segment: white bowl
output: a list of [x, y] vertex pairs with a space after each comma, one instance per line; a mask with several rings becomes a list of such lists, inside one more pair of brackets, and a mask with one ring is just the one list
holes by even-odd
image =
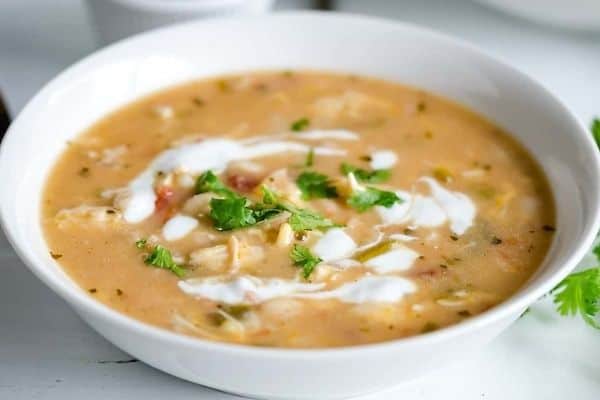
[[[398, 384], [477, 351], [507, 327], [530, 304], [554, 287], [580, 260], [596, 235], [600, 222], [600, 166], [597, 149], [585, 127], [558, 100], [531, 78], [470, 46], [440, 34], [414, 26], [370, 18], [336, 14], [292, 13], [255, 18], [214, 20], [189, 23], [144, 34], [99, 51], [63, 72], [34, 97], [11, 126], [0, 150], [0, 213], [5, 232], [21, 258], [40, 279], [73, 306], [82, 318], [112, 343], [144, 362], [180, 378], [227, 391], [264, 398], [298, 399], [339, 398], [371, 392]], [[332, 349], [300, 350], [252, 347], [212, 342], [183, 336], [136, 321], [97, 302], [75, 284], [49, 255], [40, 226], [40, 194], [48, 172], [68, 141], [106, 113], [146, 93], [184, 80], [244, 70], [310, 68], [369, 75], [414, 85], [458, 101], [483, 114], [510, 131], [529, 149], [547, 173], [556, 200], [558, 229], [549, 254], [537, 273], [518, 293], [497, 307], [452, 327], [415, 337], [371, 345]]]
[[108, 44], [131, 35], [166, 25], [193, 19], [226, 16], [252, 15], [263, 14], [270, 10], [275, 0], [87, 0], [87, 4], [95, 29], [99, 44], [104, 45]]
[[600, 29], [600, 1], [596, 0], [476, 0], [510, 14], [553, 26], [578, 30], [596, 30]]

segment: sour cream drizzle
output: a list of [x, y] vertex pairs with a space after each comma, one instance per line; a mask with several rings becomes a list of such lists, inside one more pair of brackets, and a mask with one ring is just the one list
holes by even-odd
[[315, 140], [330, 139], [346, 141], [353, 141], [358, 140], [360, 136], [357, 133], [341, 129], [336, 129], [332, 130], [312, 130], [297, 132], [289, 132], [278, 134], [260, 136], [242, 140], [242, 143], [249, 144], [277, 139], [292, 137], [296, 140]]
[[292, 297], [312, 299], [336, 299], [348, 303], [364, 303], [368, 302], [391, 303], [401, 300], [405, 295], [416, 291], [416, 285], [409, 280], [401, 277], [389, 276], [365, 276], [355, 281], [347, 283], [330, 290], [318, 291], [324, 287], [324, 283], [303, 283], [273, 278], [263, 279], [251, 276], [243, 276], [227, 281], [222, 281], [217, 278], [193, 279], [178, 282], [180, 289], [190, 295], [230, 304], [256, 304], [280, 297]]
[[229, 304], [257, 304], [275, 298], [296, 295], [306, 292], [316, 291], [322, 288], [324, 284], [305, 283], [275, 278], [262, 279], [253, 276], [245, 275], [226, 281], [217, 278], [195, 279], [183, 280], [178, 283], [180, 289], [185, 293], [192, 296], [204, 298]]
[[412, 194], [404, 191], [397, 191], [396, 194], [405, 201], [388, 208], [377, 206], [376, 210], [385, 225], [405, 223], [410, 223], [416, 227], [438, 227], [449, 221], [450, 228], [455, 234], [462, 235], [472, 226], [476, 213], [476, 208], [472, 200], [463, 193], [447, 190], [431, 177], [422, 177], [417, 181], [426, 183], [430, 190], [431, 195]]
[[380, 150], [372, 153], [370, 157], [371, 157], [370, 166], [373, 169], [387, 169], [391, 168], [396, 164], [397, 160], [397, 155], [393, 151], [387, 150]]
[[192, 217], [183, 215], [176, 215], [168, 220], [165, 224], [162, 229], [162, 234], [166, 241], [172, 241], [180, 239], [184, 237], [199, 225], [199, 221]]
[[237, 141], [226, 139], [209, 139], [197, 143], [185, 144], [175, 148], [164, 151], [157, 156], [144, 171], [131, 181], [122, 193], [123, 199], [120, 203], [125, 221], [129, 223], [138, 223], [151, 215], [154, 211], [154, 206], [156, 198], [153, 187], [154, 177], [158, 171], [169, 172], [176, 170], [184, 171], [190, 174], [199, 174], [210, 169], [218, 171], [223, 170], [230, 161], [258, 158], [274, 154], [292, 152], [306, 153], [312, 148], [315, 155], [330, 156], [342, 156], [346, 154], [346, 150], [320, 146], [312, 147], [302, 143], [291, 141], [269, 141], [246, 145]]

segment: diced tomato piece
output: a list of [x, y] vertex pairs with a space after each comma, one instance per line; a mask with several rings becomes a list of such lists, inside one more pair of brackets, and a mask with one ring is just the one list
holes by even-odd
[[173, 197], [175, 193], [172, 188], [165, 186], [161, 186], [163, 187], [158, 188], [156, 192], [157, 197], [155, 201], [155, 210], [158, 212], [163, 210], [169, 206], [170, 201]]

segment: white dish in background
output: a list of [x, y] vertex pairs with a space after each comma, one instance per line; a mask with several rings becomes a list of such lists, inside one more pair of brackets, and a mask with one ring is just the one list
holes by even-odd
[[583, 30], [596, 30], [600, 29], [600, 1], [596, 0], [476, 0], [510, 14], [515, 15], [542, 23], [564, 28]]
[[275, 0], [87, 0], [87, 7], [91, 15], [98, 41], [100, 45], [105, 45], [138, 33], [178, 22], [200, 18], [227, 16], [256, 15], [268, 12], [272, 7]]
[[[600, 167], [596, 148], [588, 132], [564, 106], [536, 82], [508, 66], [459, 41], [414, 26], [362, 17], [331, 14], [297, 13], [245, 19], [228, 19], [189, 23], [141, 35], [98, 52], [63, 72], [32, 99], [10, 128], [0, 150], [0, 215], [6, 235], [30, 269], [73, 307], [97, 331], [131, 355], [159, 369], [191, 381], [231, 392], [267, 398], [295, 399], [338, 398], [370, 392], [406, 381], [480, 349], [506, 327], [528, 306], [558, 283], [586, 253], [600, 225]], [[417, 337], [364, 346], [332, 349], [302, 350], [259, 348], [212, 342], [186, 337], [138, 322], [99, 303], [70, 280], [48, 253], [39, 222], [41, 189], [48, 170], [69, 140], [108, 112], [151, 91], [186, 80], [240, 70], [306, 68], [345, 71], [411, 84], [456, 100], [485, 115], [514, 134], [526, 146], [546, 171], [556, 199], [558, 229], [551, 251], [537, 274], [514, 297], [485, 313], [457, 325]]]

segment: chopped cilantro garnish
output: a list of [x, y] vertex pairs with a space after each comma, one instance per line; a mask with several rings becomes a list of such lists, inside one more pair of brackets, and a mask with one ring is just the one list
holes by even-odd
[[[596, 316], [600, 310], [600, 266], [571, 274], [561, 281], [552, 291], [554, 295], [554, 302], [557, 306], [557, 311], [564, 316], [572, 316], [580, 314], [586, 323], [595, 328], [600, 329], [600, 325], [596, 320]], [[600, 118], [594, 118], [590, 127], [592, 135], [599, 150], [600, 148]], [[592, 251], [600, 263], [600, 245], [597, 245]], [[542, 229], [547, 232], [553, 232], [557, 229], [551, 225], [543, 225]]]
[[263, 202], [266, 204], [271, 205], [275, 205], [278, 201], [278, 196], [274, 191], [263, 185], [261, 188], [261, 190], [263, 194]]
[[314, 150], [312, 147], [307, 154], [304, 166], [307, 167], [312, 167], [314, 163]]
[[288, 223], [295, 232], [318, 229], [326, 229], [339, 226], [341, 226], [311, 210], [306, 209], [294, 208], [290, 209], [286, 209], [292, 213]]
[[274, 207], [264, 207], [261, 205], [256, 205], [252, 206], [246, 197], [233, 197], [231, 198], [219, 199], [213, 198], [210, 202], [211, 209], [210, 216], [216, 229], [220, 231], [224, 231], [242, 228], [254, 225], [279, 213], [281, 211]]
[[329, 178], [325, 175], [315, 172], [303, 172], [297, 178], [296, 182], [302, 193], [303, 199], [307, 200], [317, 198], [334, 198], [338, 196], [336, 188], [331, 185]]
[[310, 124], [310, 122], [308, 118], [302, 118], [293, 122], [290, 126], [291, 130], [296, 132], [301, 131], [307, 128]]
[[299, 208], [291, 204], [281, 201], [278, 197], [276, 193], [264, 185], [262, 188], [263, 196], [263, 202], [267, 205], [273, 206], [277, 209], [286, 211], [291, 214], [289, 221], [290, 225], [295, 232], [318, 229], [325, 229], [338, 226], [339, 225], [324, 217], [312, 210]]
[[150, 254], [145, 258], [145, 262], [147, 265], [151, 265], [158, 268], [165, 269], [170, 271], [179, 277], [183, 277], [185, 273], [185, 269], [180, 266], [174, 262], [170, 251], [164, 247], [160, 245], [156, 245]]
[[252, 209], [249, 208], [249, 203], [247, 199], [243, 197], [230, 198], [220, 199], [214, 198], [210, 200], [210, 208], [211, 206], [210, 216], [216, 229], [220, 231], [231, 230], [250, 226], [256, 224], [256, 220], [253, 215]]
[[363, 190], [356, 191], [347, 199], [347, 203], [352, 207], [356, 209], [360, 212], [366, 211], [374, 206], [379, 205], [388, 208], [392, 207], [396, 202], [400, 203], [404, 202], [394, 192], [386, 191], [374, 188], [375, 187], [368, 187]]
[[302, 268], [302, 274], [305, 279], [308, 279], [311, 274], [314, 270], [315, 266], [319, 264], [322, 260], [322, 259], [312, 254], [310, 250], [306, 247], [301, 245], [295, 244], [290, 252], [290, 256], [295, 266]]
[[596, 257], [598, 262], [600, 262], [600, 245], [598, 245], [594, 247], [593, 252]]
[[599, 149], [600, 149], [600, 118], [594, 118], [592, 123], [591, 126], [591, 132], [594, 139]]
[[262, 187], [264, 203], [251, 204], [247, 198], [233, 194], [232, 196], [221, 199], [215, 198], [211, 199], [210, 204], [211, 209], [210, 214], [215, 230], [224, 231], [242, 228], [254, 225], [271, 217], [280, 213], [282, 209], [276, 205], [276, 194], [264, 186]]
[[135, 246], [139, 249], [144, 249], [147, 243], [147, 239], [143, 238], [140, 238], [142, 239], [138, 239], [135, 243]]
[[195, 188], [195, 193], [199, 194], [200, 193], [212, 192], [216, 194], [220, 195], [224, 197], [237, 197], [237, 195], [223, 184], [217, 176], [210, 170], [208, 170], [198, 177], [196, 181]]
[[594, 317], [600, 309], [598, 302], [600, 301], [600, 268], [591, 268], [568, 276], [552, 290], [555, 295], [554, 301], [557, 306], [557, 311], [564, 316], [580, 314], [586, 323], [595, 328], [600, 329], [600, 326]]
[[357, 180], [361, 182], [372, 183], [379, 183], [387, 181], [390, 177], [391, 171], [387, 169], [377, 169], [370, 171], [356, 167], [346, 163], [342, 163], [340, 167], [340, 171], [345, 175], [353, 173]]

